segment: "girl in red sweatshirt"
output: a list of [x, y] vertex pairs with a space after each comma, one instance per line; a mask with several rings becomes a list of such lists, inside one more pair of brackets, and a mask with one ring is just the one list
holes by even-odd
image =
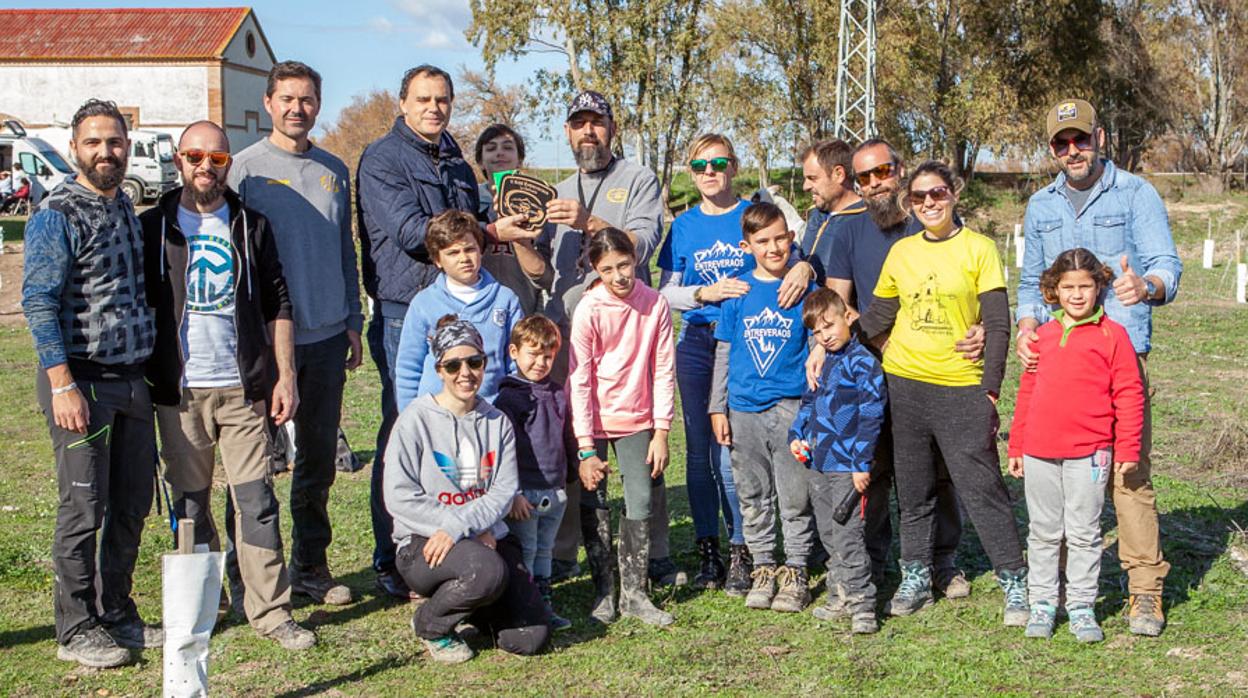
[[1030, 619], [1025, 632], [1028, 637], [1051, 638], [1059, 595], [1059, 550], [1063, 537], [1067, 541], [1066, 606], [1071, 632], [1081, 642], [1098, 642], [1104, 638], [1094, 613], [1102, 549], [1100, 521], [1107, 481], [1117, 471], [1126, 474], [1138, 466], [1144, 397], [1137, 357], [1124, 327], [1106, 317], [1099, 301], [1115, 274], [1087, 249], [1078, 248], [1061, 253], [1039, 281], [1046, 303], [1060, 305], [1049, 322], [1039, 327], [1037, 348], [1041, 358], [1035, 372], [1025, 372], [1021, 377], [1009, 442], [1009, 471], [1014, 477], [1024, 477], [1030, 523], [1028, 536]]
[[619, 564], [621, 587], [618, 611], [653, 625], [672, 624], [673, 617], [653, 606], [646, 593], [652, 490], [663, 487], [662, 474], [669, 460], [667, 438], [674, 412], [674, 345], [670, 306], [663, 296], [635, 279], [636, 253], [632, 240], [623, 232], [610, 227], [595, 234], [588, 245], [588, 260], [599, 277], [576, 307], [570, 333], [570, 373], [568, 385], [574, 431], [578, 442], [579, 472], [585, 491], [581, 500], [582, 532], [596, 592], [592, 617], [607, 623], [615, 618], [610, 560], [610, 514], [606, 499], [607, 445], [614, 448], [623, 483], [625, 510], [620, 520]]

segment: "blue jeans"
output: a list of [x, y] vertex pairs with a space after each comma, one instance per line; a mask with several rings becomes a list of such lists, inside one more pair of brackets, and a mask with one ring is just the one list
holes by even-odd
[[389, 433], [397, 417], [397, 404], [394, 387], [395, 364], [401, 332], [404, 322], [402, 318], [386, 318], [381, 315], [379, 307], [375, 305], [375, 311], [367, 329], [367, 340], [370, 354], [377, 367], [381, 381], [381, 405], [382, 421], [378, 430], [370, 480], [370, 507], [374, 541], [373, 567], [378, 573], [395, 571], [396, 546], [392, 539], [393, 519], [385, 507], [383, 495], [384, 454], [387, 446]]
[[521, 489], [520, 494], [524, 496], [534, 508], [529, 519], [522, 521], [507, 518], [506, 522], [512, 534], [519, 542], [522, 548], [524, 564], [534, 577], [549, 578], [551, 574], [551, 565], [552, 553], [557, 532], [567, 505], [567, 493], [562, 487], [557, 489]]
[[688, 498], [695, 529], [695, 538], [719, 536], [719, 517], [722, 506], [725, 525], [731, 544], [744, 544], [741, 512], [732, 473], [729, 449], [714, 440], [707, 411], [708, 407], [716, 342], [710, 325], [686, 325], [682, 329], [676, 348], [676, 376], [680, 392], [686, 439], [686, 474]]

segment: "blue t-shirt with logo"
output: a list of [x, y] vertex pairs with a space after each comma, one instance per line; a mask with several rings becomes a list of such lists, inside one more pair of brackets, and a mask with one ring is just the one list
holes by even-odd
[[[674, 220], [667, 238], [661, 248], [657, 263], [661, 269], [680, 274], [681, 286], [705, 286], [752, 270], [755, 265], [754, 257], [740, 247], [742, 237], [741, 218], [749, 203], [741, 199], [733, 210], [719, 215], [707, 215], [699, 206], [689, 209]], [[682, 317], [685, 324], [704, 325], [720, 320], [720, 308], [718, 304], [709, 304], [699, 308], [685, 311]]]
[[744, 412], [762, 412], [785, 398], [801, 398], [805, 385], [805, 363], [808, 353], [808, 333], [802, 322], [802, 302], [781, 310], [777, 301], [781, 280], [762, 280], [747, 272], [739, 276], [750, 284], [750, 291], [743, 296], [723, 301], [715, 334], [715, 340], [730, 343], [727, 390], [729, 409]]

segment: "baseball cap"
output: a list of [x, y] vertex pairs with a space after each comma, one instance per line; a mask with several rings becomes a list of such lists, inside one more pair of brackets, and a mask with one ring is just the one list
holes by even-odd
[[1060, 101], [1049, 110], [1047, 117], [1047, 132], [1051, 140], [1058, 132], [1070, 128], [1089, 134], [1093, 132], [1096, 119], [1096, 112], [1090, 103], [1081, 99], [1069, 99]]
[[602, 94], [589, 90], [580, 92], [572, 101], [568, 107], [566, 119], [570, 119], [575, 113], [583, 111], [590, 111], [613, 120], [613, 113], [610, 105]]

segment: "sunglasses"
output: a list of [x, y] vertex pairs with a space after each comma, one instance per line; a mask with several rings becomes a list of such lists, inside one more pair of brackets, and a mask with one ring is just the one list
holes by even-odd
[[730, 158], [724, 157], [717, 157], [710, 159], [695, 159], [690, 161], [689, 165], [692, 171], [696, 173], [704, 173], [709, 163], [712, 170], [717, 173], [726, 171], [730, 163], [732, 162]]
[[1054, 138], [1050, 141], [1050, 145], [1057, 157], [1065, 157], [1070, 151], [1071, 146], [1080, 151], [1084, 151], [1091, 150], [1093, 146], [1092, 134], [1081, 133], [1073, 138]]
[[896, 169], [896, 164], [892, 162], [888, 162], [877, 166], [874, 168], [861, 172], [855, 174], [855, 179], [859, 186], [866, 186], [870, 184], [873, 177], [882, 181], [894, 176]]
[[481, 354], [477, 354], [460, 359], [450, 359], [437, 364], [442, 370], [450, 374], [458, 374], [465, 363], [471, 371], [478, 371], [482, 369], [486, 362], [486, 357]]
[[929, 196], [934, 202], [942, 202], [949, 201], [952, 197], [952, 192], [948, 186], [937, 186], [925, 191], [916, 190], [909, 192], [909, 200], [912, 206], [920, 206], [924, 204]]
[[224, 168], [231, 162], [231, 153], [219, 151], [207, 151], [199, 149], [187, 149], [178, 152], [182, 158], [189, 164], [194, 167], [198, 166], [207, 158], [213, 168]]

